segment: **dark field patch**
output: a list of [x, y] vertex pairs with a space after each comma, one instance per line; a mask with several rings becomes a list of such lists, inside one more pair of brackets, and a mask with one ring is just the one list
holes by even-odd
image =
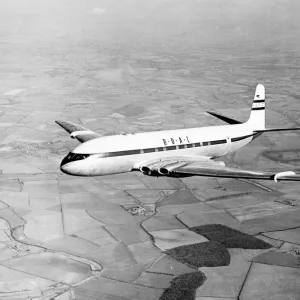
[[230, 255], [228, 251], [225, 246], [217, 242], [211, 241], [206, 242], [187, 245], [176, 247], [165, 252], [179, 261], [193, 267], [199, 268], [200, 267], [212, 267], [225, 266], [229, 265], [230, 261]]
[[127, 105], [126, 105], [122, 107], [118, 110], [116, 111], [127, 117], [135, 117], [140, 115], [144, 113], [145, 112], [145, 108], [143, 106], [132, 103]]
[[166, 289], [160, 297], [160, 300], [194, 300], [195, 298], [197, 288], [198, 288], [203, 284], [206, 279], [206, 278], [203, 272], [197, 271], [198, 272], [194, 272], [180, 275], [172, 280], [169, 288]]
[[220, 224], [211, 224], [209, 225], [205, 225], [189, 228], [193, 231], [205, 237], [211, 241], [219, 242], [223, 245], [228, 248], [232, 248], [255, 249], [268, 249], [273, 246], [257, 238], [239, 231]]

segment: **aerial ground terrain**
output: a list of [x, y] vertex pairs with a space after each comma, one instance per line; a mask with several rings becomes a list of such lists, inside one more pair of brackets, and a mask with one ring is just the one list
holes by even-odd
[[[147, 299], [250, 300], [255, 299], [300, 300], [300, 183], [279, 183], [260, 181], [191, 177], [185, 178], [149, 177], [138, 172], [90, 178], [68, 176], [59, 171], [60, 162], [77, 144], [54, 120], [69, 120], [106, 135], [223, 124], [205, 111], [214, 111], [245, 122], [249, 114], [256, 84], [265, 84], [267, 100], [267, 127], [300, 126], [299, 5], [297, 1], [101, 1], [20, 1], [15, 0], [0, 2], [0, 299], [112, 300]], [[300, 137], [298, 131], [262, 135], [240, 151], [219, 159], [231, 166], [259, 170], [300, 171]]]

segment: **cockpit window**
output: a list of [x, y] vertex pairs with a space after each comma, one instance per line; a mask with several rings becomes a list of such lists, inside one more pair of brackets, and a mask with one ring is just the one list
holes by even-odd
[[85, 154], [73, 153], [71, 152], [63, 159], [62, 164], [62, 165], [66, 164], [70, 162], [79, 161], [77, 160], [82, 160], [90, 156], [89, 154]]
[[68, 157], [68, 159], [73, 161], [80, 160], [87, 158], [90, 155], [86, 154], [82, 154], [74, 153], [70, 152], [67, 157]]

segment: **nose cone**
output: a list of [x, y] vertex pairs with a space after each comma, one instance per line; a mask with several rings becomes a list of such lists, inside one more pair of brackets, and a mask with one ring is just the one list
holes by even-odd
[[68, 155], [65, 157], [64, 158], [61, 162], [60, 167], [61, 169], [69, 162]]
[[68, 166], [69, 164], [68, 159], [66, 156], [62, 161], [60, 166], [60, 170], [64, 173], [66, 174], [70, 174]]
[[72, 157], [75, 155], [73, 153], [69, 153], [62, 161], [60, 167], [60, 169], [63, 173], [71, 175], [77, 175], [74, 172], [74, 162], [76, 165], [76, 161], [72, 161]]
[[82, 154], [74, 153], [70, 152], [62, 161], [60, 167], [61, 171], [66, 174], [72, 175], [83, 176], [87, 176], [89, 169], [89, 163], [86, 163], [86, 158], [90, 156], [86, 154]]
[[68, 168], [64, 165], [61, 165], [60, 168], [61, 171], [66, 174], [71, 174], [68, 172]]
[[76, 176], [83, 176], [84, 174], [80, 167], [80, 165], [77, 165], [81, 162], [68, 162], [64, 164], [63, 165], [63, 160], [60, 167], [60, 169], [61, 171], [66, 174]]

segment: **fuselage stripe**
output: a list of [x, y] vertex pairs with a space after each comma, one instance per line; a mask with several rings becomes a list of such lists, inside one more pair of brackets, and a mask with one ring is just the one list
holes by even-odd
[[[225, 144], [227, 143], [226, 139], [221, 139], [223, 140], [218, 140], [202, 142], [193, 143], [176, 145], [167, 146], [163, 147], [151, 148], [139, 149], [131, 150], [117, 151], [113, 152], [101, 153], [102, 157], [110, 157], [123, 156], [140, 154], [147, 153], [151, 153], [155, 152], [166, 151], [189, 148], [206, 146], [213, 145]], [[247, 138], [252, 137], [255, 135], [253, 134], [243, 136], [234, 138], [231, 139], [231, 142], [235, 142], [243, 140]]]
[[213, 145], [221, 144], [226, 143], [226, 139], [221, 140], [211, 141], [210, 144]]
[[255, 110], [265, 110], [265, 107], [255, 107], [251, 109], [252, 111]]
[[231, 139], [231, 142], [235, 142], [240, 141], [247, 138], [254, 136], [254, 134], [250, 134], [250, 135], [243, 136], [234, 138]]

